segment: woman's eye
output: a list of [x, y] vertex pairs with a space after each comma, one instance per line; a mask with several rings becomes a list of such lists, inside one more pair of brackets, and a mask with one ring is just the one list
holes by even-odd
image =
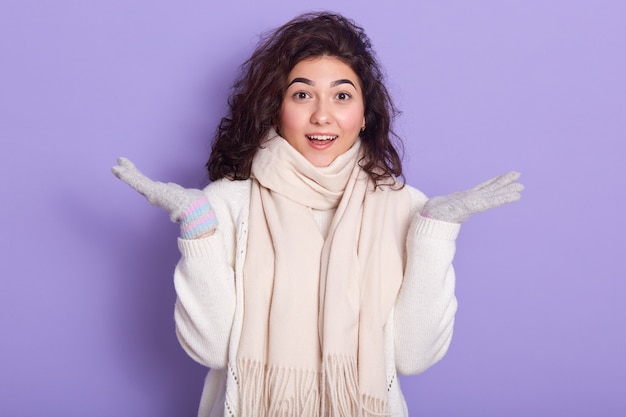
[[351, 96], [349, 93], [341, 92], [343, 93], [338, 93], [336, 97], [337, 97], [338, 100], [342, 101], [347, 100], [351, 98]]
[[297, 92], [294, 94], [294, 98], [302, 100], [307, 99], [309, 97], [308, 93], [304, 92]]

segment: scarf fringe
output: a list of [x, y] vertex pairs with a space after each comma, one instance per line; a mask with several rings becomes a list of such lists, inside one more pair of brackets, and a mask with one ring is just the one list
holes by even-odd
[[389, 416], [386, 400], [359, 393], [358, 374], [355, 358], [332, 355], [324, 359], [322, 373], [300, 369], [273, 367], [266, 366], [258, 361], [246, 359], [238, 359], [238, 368], [241, 399], [241, 417], [380, 417]]
[[315, 371], [309, 371], [291, 368], [269, 367], [257, 361], [245, 359], [238, 361], [239, 378], [241, 397], [241, 417], [319, 417], [319, 406], [320, 402], [319, 389], [319, 373]]
[[382, 399], [359, 393], [358, 368], [356, 358], [347, 356], [335, 355], [327, 355], [323, 361], [322, 382], [322, 416], [327, 417], [376, 417], [389, 416], [386, 399]]

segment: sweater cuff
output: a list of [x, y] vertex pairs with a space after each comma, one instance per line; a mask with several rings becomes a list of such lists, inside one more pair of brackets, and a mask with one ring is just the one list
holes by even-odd
[[418, 236], [418, 235], [447, 240], [455, 240], [457, 237], [461, 227], [461, 224], [448, 222], [424, 217], [418, 214], [413, 221], [409, 231], [409, 237]]
[[216, 229], [214, 234], [202, 238], [190, 239], [185, 239], [181, 237], [178, 238], [178, 247], [182, 256], [188, 258], [214, 257], [217, 250], [221, 239], [217, 236], [221, 233], [219, 229]]

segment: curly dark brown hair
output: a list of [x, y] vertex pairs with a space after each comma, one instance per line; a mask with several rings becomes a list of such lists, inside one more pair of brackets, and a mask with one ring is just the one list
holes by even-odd
[[384, 82], [384, 75], [378, 63], [370, 41], [363, 29], [341, 15], [325, 12], [300, 15], [274, 31], [263, 36], [252, 56], [243, 64], [228, 101], [229, 114], [222, 118], [215, 134], [211, 155], [206, 165], [212, 181], [222, 178], [240, 180], [249, 179], [253, 158], [271, 128], [279, 126], [279, 115], [288, 80], [288, 75], [297, 63], [306, 59], [322, 56], [336, 57], [348, 65], [359, 76], [364, 96], [366, 128], [360, 135], [365, 157], [359, 163], [377, 185], [402, 174], [401, 157], [396, 147], [402, 150], [402, 144], [391, 128], [391, 123], [397, 112]]

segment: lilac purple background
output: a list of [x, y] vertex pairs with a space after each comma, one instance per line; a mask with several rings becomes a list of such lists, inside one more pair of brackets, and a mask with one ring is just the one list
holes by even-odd
[[205, 183], [203, 164], [209, 152], [208, 139], [225, 107], [226, 95], [238, 66], [251, 51], [260, 32], [278, 25], [304, 10], [329, 8], [349, 15], [366, 28], [389, 75], [389, 86], [403, 112], [397, 127], [407, 144], [407, 181], [431, 195], [461, 190], [509, 169], [521, 170], [527, 189], [521, 202], [471, 219], [461, 231], [456, 261], [459, 305], [454, 341], [444, 360], [420, 376], [402, 379], [412, 416], [451, 416], [626, 416], [626, 280], [624, 232], [626, 109], [626, 4], [622, 1], [405, 1], [311, 2], [278, 0], [262, 2], [96, 0], [92, 1], [8, 1], [0, 2], [0, 137], [2, 141], [0, 231], [1, 280], [0, 407], [1, 416], [194, 416], [205, 372], [178, 347], [173, 328], [174, 291], [171, 276], [177, 257], [177, 226], [109, 172], [118, 155], [128, 156], [152, 177], [198, 187]]

